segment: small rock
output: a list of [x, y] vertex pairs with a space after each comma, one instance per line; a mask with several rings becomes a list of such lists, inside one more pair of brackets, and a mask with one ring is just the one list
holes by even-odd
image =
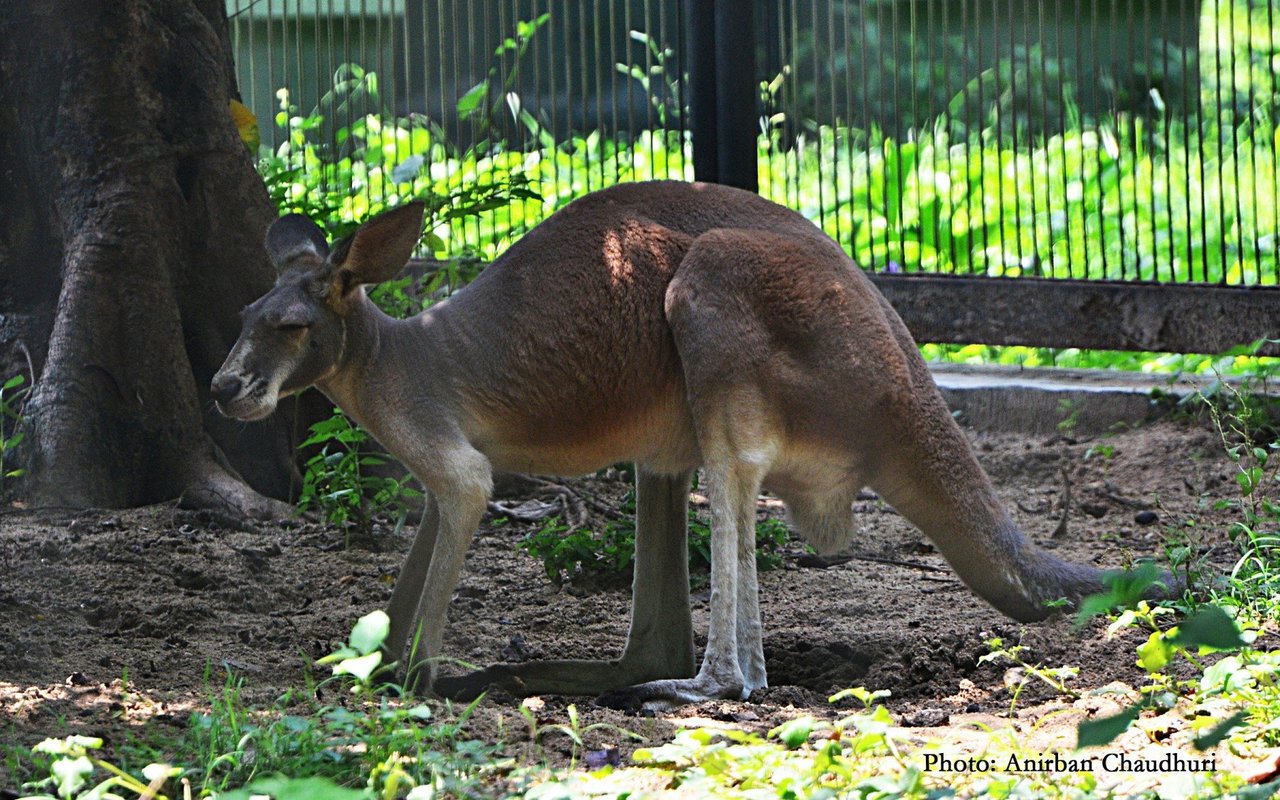
[[1150, 525], [1158, 521], [1158, 516], [1156, 512], [1148, 510], [1138, 512], [1133, 519], [1137, 524], [1144, 525]]
[[613, 746], [606, 746], [602, 749], [598, 750], [587, 750], [584, 756], [585, 765], [590, 769], [599, 769], [605, 766], [619, 766], [621, 762], [621, 754], [618, 748]]
[[939, 727], [949, 723], [949, 714], [941, 709], [933, 708], [928, 708], [909, 713], [902, 717], [902, 723], [904, 727]]
[[82, 672], [77, 671], [70, 674], [64, 681], [67, 686], [91, 686], [95, 683]]
[[531, 655], [525, 639], [522, 635], [517, 633], [511, 637], [507, 645], [502, 649], [501, 656], [502, 660], [508, 662], [520, 662], [527, 661]]
[[1089, 503], [1083, 503], [1080, 507], [1086, 514], [1094, 518], [1102, 518], [1108, 511], [1107, 507], [1101, 504]]

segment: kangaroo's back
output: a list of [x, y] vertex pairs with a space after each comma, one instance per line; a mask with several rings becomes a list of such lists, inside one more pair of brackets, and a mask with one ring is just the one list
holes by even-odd
[[712, 184], [655, 182], [616, 185], [572, 202], [526, 234], [467, 287], [439, 309], [460, 359], [468, 365], [467, 404], [479, 417], [486, 438], [515, 444], [515, 449], [533, 448], [564, 471], [591, 467], [588, 452], [559, 461], [548, 453], [580, 447], [599, 454], [620, 449], [623, 457], [687, 462], [696, 458], [684, 403], [683, 375], [664, 309], [667, 288], [696, 238], [714, 229], [763, 229], [830, 242], [811, 222], [750, 192]]

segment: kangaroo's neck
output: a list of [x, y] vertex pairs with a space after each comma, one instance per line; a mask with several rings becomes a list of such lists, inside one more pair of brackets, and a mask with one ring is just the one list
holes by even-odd
[[392, 430], [393, 423], [411, 425], [421, 433], [440, 424], [459, 423], [464, 404], [458, 395], [454, 377], [478, 356], [469, 351], [446, 301], [407, 319], [395, 319], [384, 313], [361, 292], [352, 297], [353, 306], [347, 317], [342, 358], [331, 375], [316, 385], [342, 410], [371, 432], [381, 443], [395, 454], [397, 440], [408, 431]]
[[[405, 374], [406, 362], [416, 355], [419, 360], [413, 364], [414, 374], [432, 374], [432, 365], [422, 361], [430, 358], [431, 349], [428, 342], [418, 342], [419, 353], [406, 353], [414, 334], [405, 329], [412, 321], [393, 319], [380, 309], [361, 291], [357, 291], [350, 298], [351, 307], [345, 319], [341, 354], [332, 372], [325, 378], [317, 382], [317, 387], [346, 413], [362, 425], [375, 428], [377, 417], [409, 400], [399, 388], [408, 385], [409, 374]], [[419, 340], [428, 337], [428, 328], [424, 326], [414, 333]]]

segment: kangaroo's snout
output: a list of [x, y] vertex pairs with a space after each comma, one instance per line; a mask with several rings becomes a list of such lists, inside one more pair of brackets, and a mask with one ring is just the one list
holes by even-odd
[[213, 379], [210, 386], [211, 396], [219, 406], [225, 406], [237, 398], [243, 390], [243, 382], [238, 375], [220, 372]]

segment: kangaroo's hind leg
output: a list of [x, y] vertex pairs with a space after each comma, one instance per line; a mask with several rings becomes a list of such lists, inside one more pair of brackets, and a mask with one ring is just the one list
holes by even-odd
[[663, 678], [682, 678], [694, 674], [693, 632], [689, 602], [687, 550], [687, 511], [691, 472], [669, 477], [642, 469], [637, 469], [637, 531], [632, 613], [626, 646], [620, 659], [609, 661], [569, 660], [547, 660], [494, 665], [467, 675], [437, 679], [436, 688], [441, 695], [470, 699], [494, 684], [518, 694], [598, 694], [622, 686]]
[[705, 235], [690, 249], [668, 291], [666, 311], [682, 363], [690, 412], [702, 459], [711, 511], [711, 587], [708, 638], [699, 673], [691, 679], [657, 680], [608, 693], [597, 701], [614, 707], [633, 708], [642, 705], [669, 705], [718, 698], [743, 698], [766, 683], [755, 564], [755, 524], [757, 495], [778, 453], [782, 425], [770, 404], [764, 364], [770, 356], [769, 332], [759, 322], [742, 293], [723, 293], [723, 280], [740, 250]]
[[606, 693], [596, 702], [612, 707], [634, 709], [646, 704], [664, 706], [720, 698], [742, 699], [766, 684], [755, 576], [754, 528], [756, 500], [764, 473], [761, 465], [734, 458], [709, 458], [704, 470], [711, 509], [711, 590], [708, 641], [699, 672], [695, 677], [655, 680]]

